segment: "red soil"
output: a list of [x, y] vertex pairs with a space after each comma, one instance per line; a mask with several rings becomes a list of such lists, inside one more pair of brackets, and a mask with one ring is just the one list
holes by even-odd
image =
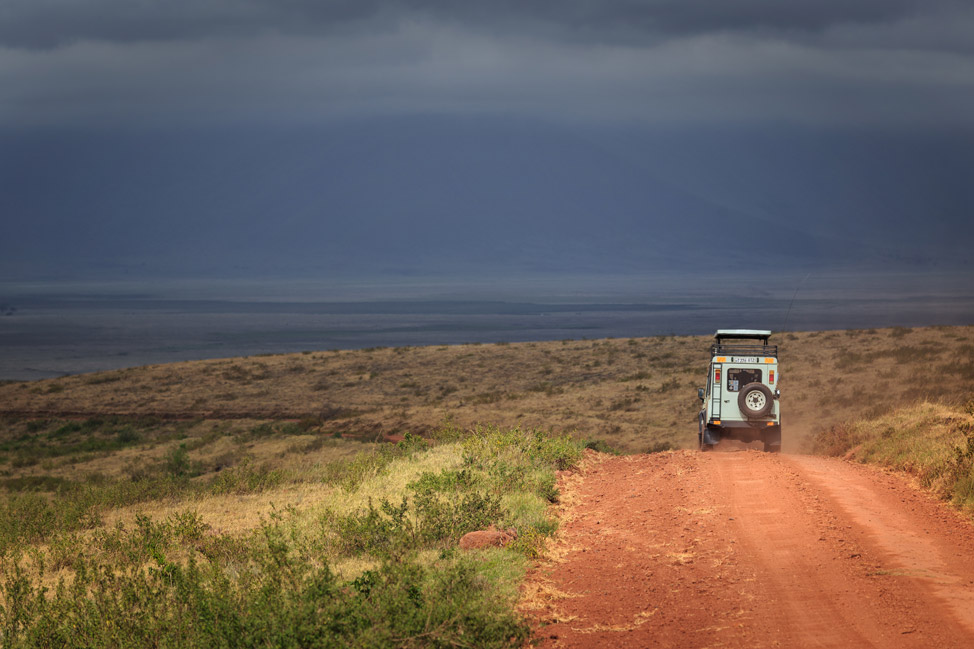
[[943, 504], [909, 485], [903, 477], [843, 461], [805, 456], [780, 456], [751, 451], [703, 453], [689, 451], [613, 458], [589, 464], [580, 474], [563, 477], [566, 504], [561, 536], [548, 561], [527, 580], [524, 605], [537, 621], [537, 638], [548, 648], [617, 647], [884, 647], [974, 647], [974, 525]]

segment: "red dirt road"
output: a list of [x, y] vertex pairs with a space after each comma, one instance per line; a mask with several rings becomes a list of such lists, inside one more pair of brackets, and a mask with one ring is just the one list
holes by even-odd
[[974, 647], [974, 527], [951, 509], [910, 486], [903, 477], [842, 461], [808, 456], [773, 455], [752, 451], [701, 453], [690, 451], [594, 460], [579, 473], [563, 476], [563, 532], [548, 561], [528, 581], [523, 606], [538, 620], [537, 635], [548, 648], [615, 647], [714, 647], [957, 648]]

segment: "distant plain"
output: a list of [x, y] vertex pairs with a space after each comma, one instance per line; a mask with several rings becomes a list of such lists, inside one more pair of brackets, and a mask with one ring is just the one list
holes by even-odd
[[711, 334], [716, 328], [745, 327], [803, 331], [899, 326], [964, 325], [974, 322], [974, 288], [965, 273], [920, 273], [816, 272], [777, 275], [732, 269], [714, 274], [657, 273], [622, 278], [525, 276], [490, 279], [425, 280], [418, 278], [324, 283], [316, 280], [218, 281], [6, 284], [0, 291], [0, 380], [28, 380], [178, 361], [339, 349], [491, 343]]
[[[482, 424], [538, 428], [606, 443], [631, 453], [696, 445], [697, 387], [704, 385], [710, 336], [660, 336], [653, 337], [513, 343], [383, 347], [230, 358], [155, 365], [38, 381], [0, 384], [0, 411], [22, 418], [126, 416], [188, 421], [203, 420], [306, 421], [304, 428], [318, 434], [353, 436], [370, 440], [407, 433], [424, 435], [448, 425], [466, 429]], [[795, 451], [808, 433], [852, 418], [877, 416], [894, 407], [929, 399], [963, 403], [974, 391], [974, 326], [917, 328], [856, 329], [819, 332], [786, 332], [772, 338], [780, 347], [780, 382], [785, 451]], [[17, 436], [17, 425], [7, 432]]]

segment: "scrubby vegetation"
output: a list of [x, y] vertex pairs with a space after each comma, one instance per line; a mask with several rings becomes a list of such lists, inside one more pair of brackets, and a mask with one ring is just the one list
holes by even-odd
[[873, 463], [907, 472], [915, 476], [921, 484], [946, 499], [974, 514], [974, 398], [961, 407], [925, 402], [897, 409], [879, 417], [860, 419], [832, 426], [820, 432], [809, 440], [809, 449], [815, 453], [834, 456], [843, 456], [863, 462]]
[[[711, 336], [659, 336], [643, 338], [365, 349], [221, 359], [152, 366], [32, 382], [0, 384], [0, 412], [22, 416], [149, 416], [167, 419], [215, 419], [294, 420], [329, 433], [351, 434], [370, 439], [407, 432], [424, 435], [441, 427], [446, 419], [467, 429], [485, 421], [507, 426], [526, 425], [603, 441], [624, 451], [639, 452], [665, 447], [689, 447], [696, 444], [697, 387], [703, 385]], [[780, 376], [786, 431], [785, 450], [797, 450], [794, 439], [815, 429], [862, 415], [877, 416], [896, 403], [911, 403], [920, 398], [961, 400], [974, 390], [974, 327], [891, 328], [887, 329], [781, 333], [771, 339], [780, 346]], [[23, 460], [43, 460], [42, 453], [23, 453]], [[121, 443], [105, 438], [100, 443]]]
[[[0, 641], [4, 647], [288, 646], [297, 647], [499, 647], [522, 645], [530, 630], [512, 606], [527, 559], [536, 556], [556, 527], [547, 506], [558, 498], [554, 472], [573, 467], [582, 457], [583, 445], [568, 437], [518, 429], [481, 428], [473, 431], [441, 430], [431, 441], [407, 435], [400, 443], [377, 446], [349, 458], [294, 469], [275, 480], [245, 464], [207, 476], [191, 477], [188, 439], [164, 457], [165, 468], [134, 480], [127, 476], [58, 488], [56, 494], [28, 491], [6, 493], [0, 512]], [[258, 515], [249, 529], [220, 530], [199, 513], [212, 500], [253, 497], [263, 491], [285, 501], [298, 483], [320, 489], [312, 506], [276, 505]], [[455, 549], [461, 535], [491, 525], [519, 530], [517, 540], [507, 547], [466, 553]], [[137, 511], [124, 515], [133, 502], [166, 507], [169, 514], [153, 516]]]

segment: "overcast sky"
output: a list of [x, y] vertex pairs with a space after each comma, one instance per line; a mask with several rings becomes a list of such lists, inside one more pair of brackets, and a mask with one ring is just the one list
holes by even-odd
[[967, 0], [497, 0], [492, 2], [335, 0], [4, 0], [0, 6], [0, 117], [4, 126], [154, 125], [232, 123], [316, 123], [354, 115], [440, 114], [524, 116], [566, 122], [668, 124], [767, 122], [856, 127], [970, 129], [974, 126], [974, 4]]
[[[452, 0], [0, 0], [0, 276], [47, 277], [84, 274], [303, 273], [309, 275], [382, 269], [392, 275], [535, 270], [633, 273], [652, 268], [697, 268], [700, 236], [718, 234], [741, 268], [811, 268], [864, 262], [891, 269], [957, 266], [974, 271], [974, 1], [965, 0], [502, 0], [475, 3]], [[759, 236], [763, 254], [751, 252]]]

